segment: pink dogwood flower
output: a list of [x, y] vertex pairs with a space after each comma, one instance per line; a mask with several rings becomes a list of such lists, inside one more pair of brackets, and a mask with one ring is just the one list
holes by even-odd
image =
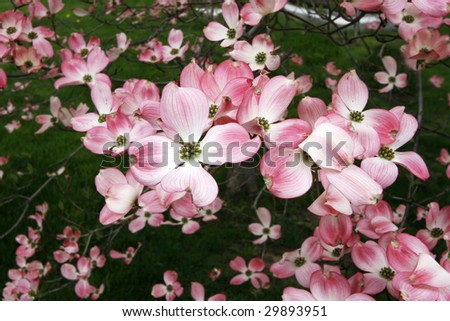
[[232, 45], [242, 36], [244, 31], [243, 26], [243, 20], [239, 20], [239, 8], [234, 0], [224, 0], [222, 4], [222, 14], [228, 27], [228, 28], [217, 22], [213, 21], [208, 24], [208, 26], [204, 28], [203, 32], [206, 38], [211, 41], [221, 41], [221, 47], [227, 47]]
[[184, 53], [188, 50], [189, 46], [189, 41], [182, 47], [183, 39], [183, 32], [180, 30], [172, 29], [169, 33], [168, 40], [169, 46], [163, 46], [162, 49], [163, 62], [167, 63], [168, 62], [176, 58], [184, 59]]
[[317, 237], [311, 236], [306, 239], [302, 244], [301, 249], [296, 250], [284, 253], [281, 260], [271, 265], [270, 270], [275, 277], [282, 279], [290, 277], [295, 275], [297, 282], [302, 286], [306, 288], [310, 287], [311, 274], [320, 269], [320, 265], [315, 262], [322, 258], [323, 248], [320, 243], [320, 241]]
[[[164, 87], [161, 99], [161, 125], [166, 135], [153, 135], [140, 142], [144, 147], [137, 148], [130, 146], [129, 152], [133, 159], [134, 165], [130, 167], [137, 180], [146, 185], [155, 185], [161, 182], [161, 187], [168, 193], [191, 191], [195, 205], [201, 207], [211, 204], [218, 195], [218, 186], [213, 177], [201, 165], [220, 165], [226, 162], [241, 162], [253, 156], [260, 146], [260, 141], [258, 137], [250, 139], [248, 132], [239, 124], [233, 123], [213, 126], [203, 134], [208, 125], [209, 103], [204, 93], [197, 89], [178, 87], [174, 83], [170, 83]], [[229, 144], [233, 144], [234, 148], [230, 148]], [[242, 151], [247, 147], [246, 154]]]
[[261, 223], [254, 223], [250, 224], [248, 228], [251, 233], [257, 236], [261, 236], [257, 240], [253, 241], [253, 244], [261, 244], [265, 242], [269, 239], [276, 240], [281, 237], [281, 226], [277, 224], [278, 225], [271, 225], [271, 214], [268, 209], [261, 207], [256, 210], [256, 212], [258, 217]]
[[404, 113], [405, 107], [399, 106], [392, 109], [390, 112], [395, 115], [400, 123], [400, 127], [395, 137], [395, 141], [391, 143], [382, 145], [379, 150], [376, 157], [372, 157], [364, 159], [361, 164], [361, 168], [365, 171], [384, 188], [392, 185], [398, 176], [398, 169], [396, 164], [403, 166], [414, 175], [424, 181], [428, 179], [430, 175], [426, 165], [421, 157], [416, 153], [411, 151], [407, 152], [398, 152], [397, 149], [407, 143], [415, 134], [418, 126], [416, 119], [411, 115]]
[[244, 62], [248, 64], [252, 70], [261, 70], [266, 67], [270, 70], [276, 70], [280, 65], [280, 55], [274, 55], [274, 52], [276, 49], [269, 35], [263, 34], [259, 34], [253, 38], [251, 46], [247, 41], [239, 41], [234, 44], [234, 49], [229, 53], [232, 58], [238, 61]]
[[325, 67], [325, 71], [326, 69], [327, 73], [333, 76], [339, 76], [341, 74], [342, 70], [337, 68], [334, 62], [332, 61], [329, 61]]
[[401, 88], [405, 88], [407, 85], [407, 77], [406, 73], [397, 74], [397, 64], [394, 58], [390, 56], [385, 56], [382, 60], [384, 66], [387, 72], [381, 71], [383, 72], [377, 72], [374, 76], [376, 81], [382, 84], [387, 86], [379, 90], [380, 93], [385, 93], [391, 91], [394, 87]]
[[167, 270], [169, 271], [164, 272], [164, 276], [163, 276], [165, 284], [155, 284], [152, 288], [151, 295], [156, 298], [165, 297], [167, 301], [173, 301], [177, 297], [181, 296], [183, 292], [183, 288], [182, 288], [180, 283], [177, 281], [178, 275], [175, 271], [171, 270]]
[[264, 261], [259, 258], [254, 258], [250, 260], [248, 266], [245, 261], [242, 257], [238, 256], [229, 263], [230, 266], [234, 271], [242, 273], [235, 276], [230, 280], [230, 285], [239, 285], [250, 280], [252, 286], [258, 289], [261, 288], [265, 289], [269, 287], [270, 280], [268, 276], [263, 272], [265, 265]]
[[57, 97], [52, 96], [50, 99], [50, 109], [51, 115], [45, 114], [38, 115], [34, 118], [38, 124], [42, 125], [40, 129], [34, 133], [36, 134], [40, 134], [44, 132], [49, 128], [61, 122], [64, 126], [68, 126], [72, 117], [68, 109], [64, 107], [62, 107], [60, 99]]
[[111, 258], [116, 259], [123, 259], [123, 262], [128, 265], [129, 263], [130, 265], [132, 261], [137, 252], [141, 247], [142, 244], [139, 242], [136, 248], [131, 247], [131, 246], [127, 248], [127, 249], [124, 254], [115, 250], [111, 250], [109, 254]]
[[350, 1], [344, 0], [340, 5], [345, 11], [348, 16], [353, 16], [356, 14], [356, 10], [360, 10], [370, 12], [376, 11], [380, 9], [383, 3], [383, 0], [348, 0]]
[[111, 87], [111, 80], [107, 75], [101, 72], [109, 63], [109, 59], [99, 47], [95, 47], [87, 56], [87, 61], [78, 58], [74, 58], [63, 62], [61, 68], [64, 77], [58, 79], [54, 84], [55, 88], [58, 89], [63, 86], [86, 84], [91, 88], [96, 85], [97, 82], [101, 82]]
[[433, 76], [429, 78], [430, 83], [435, 87], [437, 88], [441, 88], [443, 83], [444, 83], [445, 79], [444, 78], [437, 75], [433, 75]]
[[138, 204], [139, 208], [135, 214], [136, 218], [128, 224], [129, 229], [132, 233], [136, 233], [144, 228], [146, 224], [153, 227], [157, 227], [161, 225], [164, 220], [164, 215], [160, 213], [167, 211], [167, 206], [164, 206], [155, 190], [153, 190], [143, 194], [139, 196], [138, 200]]
[[39, 71], [42, 67], [42, 63], [40, 57], [34, 47], [26, 48], [18, 45], [14, 51], [14, 62], [22, 71], [22, 72], [30, 74]]
[[72, 33], [69, 38], [68, 41], [69, 48], [74, 52], [79, 55], [80, 58], [86, 58], [95, 48], [100, 47], [100, 39], [95, 37], [90, 37], [89, 41], [86, 44], [86, 42], [83, 35], [79, 33]]
[[61, 266], [61, 273], [63, 277], [69, 280], [77, 281], [75, 288], [75, 292], [78, 297], [84, 299], [88, 298], [91, 294], [93, 289], [88, 280], [91, 274], [91, 259], [84, 257], [80, 257], [77, 262], [77, 267], [71, 264], [66, 263]]
[[426, 216], [426, 229], [422, 229], [418, 231], [416, 235], [423, 243], [427, 245], [430, 250], [434, 248], [439, 240], [443, 238], [443, 239], [450, 242], [450, 206], [446, 206], [441, 209], [439, 207], [439, 203], [433, 202], [428, 205], [429, 210]]

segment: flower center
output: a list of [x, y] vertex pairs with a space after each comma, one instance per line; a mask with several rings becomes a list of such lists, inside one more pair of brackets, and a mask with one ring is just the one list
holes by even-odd
[[172, 292], [173, 290], [173, 286], [169, 284], [169, 285], [166, 286], [166, 290], [169, 292]]
[[83, 81], [86, 83], [90, 83], [93, 79], [91, 75], [88, 74], [83, 77]]
[[33, 63], [32, 62], [28, 60], [29, 61], [25, 61], [24, 66], [28, 69], [32, 68], [33, 67]]
[[381, 277], [389, 281], [390, 281], [394, 278], [395, 274], [395, 271], [390, 267], [383, 267], [380, 271], [379, 273]]
[[262, 230], [263, 234], [267, 235], [270, 234], [270, 229], [266, 227], [262, 229], [264, 230], [263, 231]]
[[333, 254], [331, 255], [335, 257], [339, 257], [341, 256], [342, 248], [336, 247], [338, 248], [334, 248], [331, 254]]
[[228, 39], [235, 39], [236, 35], [236, 30], [232, 28], [230, 28], [229, 30], [228, 28], [227, 35]]
[[148, 219], [149, 218], [151, 217], [151, 213], [147, 212], [145, 212], [144, 217]]
[[352, 111], [350, 114], [350, 118], [351, 120], [356, 122], [360, 122], [364, 120], [364, 114], [363, 116], [362, 112], [358, 111]]
[[182, 143], [182, 146], [180, 150], [180, 157], [181, 159], [186, 161], [194, 158], [200, 155], [201, 153], [200, 144], [195, 142], [192, 142], [188, 143]]
[[262, 117], [257, 119], [257, 125], [263, 128], [266, 133], [268, 131], [270, 127], [270, 123], [269, 122], [266, 118]]
[[266, 61], [267, 56], [265, 52], [260, 52], [255, 55], [255, 62], [258, 64], [264, 64]]
[[444, 231], [440, 228], [436, 228], [438, 227], [434, 228], [430, 231], [430, 235], [434, 238], [438, 238], [444, 234]]
[[106, 114], [103, 114], [99, 116], [98, 121], [100, 123], [102, 123], [106, 121], [106, 116], [107, 118]]
[[414, 17], [410, 15], [405, 15], [407, 16], [404, 16], [402, 20], [409, 24], [414, 22], [415, 20], [415, 18]]
[[171, 55], [177, 55], [179, 52], [180, 51], [176, 48], [172, 48], [172, 50], [170, 52]]
[[247, 277], [251, 277], [252, 273], [253, 275], [252, 271], [248, 270], [245, 272], [245, 274]]
[[37, 39], [38, 37], [37, 33], [35, 32], [31, 32], [28, 34], [28, 38], [31, 40]]
[[125, 145], [126, 141], [125, 137], [123, 136], [125, 135], [121, 135], [119, 136], [118, 136], [116, 140], [117, 146], [119, 146], [120, 147]]
[[391, 160], [395, 157], [395, 152], [390, 148], [386, 146], [383, 146], [378, 153], [378, 156], [381, 158], [383, 158], [390, 161]]
[[213, 214], [211, 209], [207, 209], [205, 212], [205, 216], [206, 214], [208, 216]]
[[306, 259], [303, 257], [297, 257], [294, 262], [294, 263], [297, 267], [301, 267], [302, 266], [306, 263]]
[[13, 34], [17, 32], [17, 28], [12, 26], [13, 27], [9, 27], [6, 29], [6, 33], [9, 35]]
[[210, 106], [209, 111], [209, 116], [208, 116], [210, 119], [214, 118], [214, 117], [217, 113], [219, 107], [216, 105], [214, 104]]
[[392, 76], [390, 77], [389, 77], [388, 81], [391, 83], [395, 83], [396, 82], [396, 78]]
[[152, 61], [156, 61], [157, 59], [158, 58], [154, 55], [152, 55], [150, 59]]
[[89, 53], [89, 50], [86, 48], [84, 48], [80, 50], [80, 54], [83, 58], [84, 57]]

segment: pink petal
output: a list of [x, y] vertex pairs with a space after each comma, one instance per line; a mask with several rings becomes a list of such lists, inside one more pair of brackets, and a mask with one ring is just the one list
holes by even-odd
[[93, 290], [93, 287], [89, 284], [88, 280], [82, 279], [80, 279], [77, 283], [75, 287], [75, 292], [79, 298], [85, 299], [89, 297]]
[[343, 75], [343, 76], [338, 83], [337, 88], [337, 92], [342, 100], [349, 110], [354, 111], [362, 111], [366, 105], [368, 100], [368, 89], [364, 82], [361, 81], [357, 74], [355, 70], [353, 70]]
[[311, 293], [307, 291], [302, 289], [297, 289], [292, 287], [288, 287], [283, 290], [282, 300], [285, 301], [316, 301], [316, 300], [312, 295]]
[[249, 279], [246, 275], [242, 274], [240, 274], [235, 276], [230, 280], [230, 284], [233, 285], [239, 285], [249, 280]]
[[202, 284], [198, 282], [191, 282], [191, 294], [192, 298], [196, 301], [204, 301], [205, 299], [205, 290]]
[[168, 40], [169, 43], [172, 48], [180, 48], [182, 44], [183, 40], [183, 33], [181, 30], [171, 29], [169, 33]]
[[161, 187], [169, 193], [186, 191], [188, 189], [191, 191], [193, 198], [195, 204], [200, 207], [208, 205], [214, 201], [218, 194], [218, 185], [211, 175], [197, 163], [195, 164], [185, 163], [185, 164], [168, 173], [161, 181]]
[[[286, 150], [282, 151], [278, 148], [272, 148], [263, 157], [260, 167], [261, 173], [265, 179], [266, 185], [271, 192], [276, 196], [282, 198], [295, 198], [304, 194], [309, 190], [312, 184], [312, 175], [310, 167], [304, 163], [300, 152]], [[301, 185], [297, 184], [302, 181]]]
[[296, 92], [296, 82], [283, 76], [275, 76], [267, 83], [262, 92], [259, 102], [259, 116], [264, 117], [271, 123], [278, 121], [284, 113], [287, 108], [291, 102]]
[[257, 137], [251, 139], [247, 131], [240, 125], [236, 123], [229, 123], [224, 125], [216, 125], [211, 128], [201, 142], [200, 147], [202, 151], [202, 162], [206, 164], [217, 165], [221, 165], [226, 162], [237, 163], [244, 161], [254, 156], [260, 147], [260, 139]]
[[241, 257], [239, 256], [237, 257], [231, 261], [230, 262], [229, 264], [231, 268], [232, 269], [237, 272], [245, 273], [247, 270], [247, 266], [245, 260]]
[[217, 22], [213, 21], [209, 22], [208, 26], [203, 29], [203, 32], [206, 38], [211, 41], [219, 41], [227, 38], [227, 34], [228, 28]]
[[363, 160], [361, 164], [361, 168], [371, 177], [384, 188], [388, 187], [394, 183], [398, 176], [398, 169], [396, 165], [391, 161], [377, 157], [370, 157], [372, 158], [367, 158]]
[[312, 275], [311, 280], [311, 292], [314, 297], [319, 301], [342, 301], [346, 299], [351, 293], [350, 285], [345, 277], [335, 272], [327, 272], [317, 271]]
[[271, 214], [269, 210], [263, 207], [261, 207], [256, 210], [256, 212], [258, 217], [264, 227], [270, 227], [271, 221]]
[[413, 272], [414, 278], [413, 285], [425, 285], [433, 287], [441, 288], [450, 286], [450, 273], [443, 268], [434, 258], [427, 254], [419, 254], [418, 264]]
[[157, 285], [153, 285], [152, 289], [151, 294], [153, 297], [158, 298], [163, 297], [167, 292], [166, 286], [163, 284], [155, 284]]
[[264, 226], [258, 223], [253, 223], [248, 226], [248, 228], [249, 232], [257, 236], [263, 235], [263, 232]]
[[354, 206], [376, 204], [381, 199], [383, 190], [381, 186], [372, 179], [368, 174], [358, 167], [354, 165], [351, 165], [339, 172], [332, 170], [323, 170], [326, 176], [332, 185], [334, 185]]
[[104, 197], [111, 186], [115, 185], [120, 184], [128, 184], [124, 174], [119, 170], [115, 168], [108, 168], [106, 169], [101, 169], [99, 173], [95, 178], [95, 183], [97, 191]]
[[105, 200], [106, 204], [110, 210], [119, 214], [121, 213], [125, 214], [129, 212], [133, 206], [136, 199], [137, 195], [136, 191], [134, 187], [128, 184], [116, 184], [110, 188], [105, 196]]
[[392, 161], [401, 165], [413, 174], [423, 181], [427, 180], [430, 176], [426, 165], [422, 158], [417, 153], [413, 152], [395, 152], [395, 156]]
[[259, 258], [254, 258], [250, 260], [248, 267], [250, 271], [257, 272], [261, 271], [264, 269], [265, 265], [264, 261]]
[[183, 140], [185, 142], [198, 142], [208, 121], [209, 105], [207, 98], [201, 91], [194, 88], [184, 88], [176, 86], [174, 83], [170, 83], [164, 87], [161, 99], [161, 118], [166, 125], [177, 132]]
[[298, 116], [299, 118], [304, 120], [308, 122], [312, 128], [319, 117], [326, 115], [327, 111], [327, 107], [325, 103], [320, 98], [316, 98], [307, 96], [300, 101], [297, 108]]
[[76, 269], [72, 264], [66, 264], [68, 263], [61, 265], [61, 273], [63, 277], [69, 280], [77, 280], [78, 277]]

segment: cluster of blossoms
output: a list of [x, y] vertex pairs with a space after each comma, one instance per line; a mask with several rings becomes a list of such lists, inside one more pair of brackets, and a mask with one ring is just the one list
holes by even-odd
[[3, 296], [4, 300], [33, 300], [36, 298], [41, 280], [50, 271], [51, 267], [49, 262], [44, 264], [40, 261], [31, 259], [35, 254], [40, 242], [43, 225], [48, 209], [48, 204], [44, 203], [36, 206], [36, 212], [28, 217], [36, 223], [36, 228], [28, 227], [28, 235], [21, 234], [16, 236], [16, 241], [20, 244], [16, 251], [16, 261], [17, 267], [8, 271], [9, 282], [7, 282], [3, 290]]
[[[440, 207], [435, 201], [419, 211], [418, 218], [425, 219], [425, 228], [410, 236], [402, 227], [406, 206], [401, 204], [395, 211], [383, 197], [384, 190], [394, 184], [399, 175], [399, 165], [423, 182], [430, 177], [425, 161], [414, 151], [402, 149], [415, 136], [419, 123], [403, 106], [368, 109], [369, 89], [354, 69], [344, 73], [331, 61], [324, 67], [328, 75], [324, 85], [332, 91], [329, 105], [319, 98], [302, 96], [294, 111], [292, 105], [296, 97], [309, 92], [313, 85], [311, 76], [279, 75], [269, 73], [280, 68], [281, 58], [269, 34], [258, 34], [248, 40], [241, 40], [248, 26], [257, 26], [264, 16], [282, 10], [287, 0], [252, 0], [240, 9], [234, 0], [223, 0], [221, 11], [226, 25], [213, 21], [204, 28], [203, 33], [207, 40], [220, 43], [232, 59], [200, 65], [194, 59], [182, 69], [178, 81], [169, 82], [161, 88], [147, 79], [128, 79], [115, 88], [106, 68], [131, 46], [131, 41], [124, 32], [116, 35], [117, 46], [102, 50], [100, 39], [73, 32], [67, 40], [67, 46], [60, 50], [61, 66], [42, 63], [54, 55], [50, 39], [56, 39], [53, 31], [45, 27], [32, 27], [32, 20], [54, 15], [63, 8], [61, 1], [49, 1], [49, 9], [36, 1], [15, 1], [16, 5], [28, 5], [29, 17], [19, 11], [7, 11], [0, 14], [0, 60], [11, 61], [26, 74], [48, 69], [47, 77], [61, 76], [54, 83], [54, 88], [82, 85], [88, 88], [95, 111], [81, 103], [76, 109], [63, 107], [58, 97], [50, 96], [50, 114], [37, 115], [34, 120], [41, 125], [37, 135], [58, 124], [84, 134], [82, 144], [91, 153], [124, 160], [121, 167], [102, 168], [95, 178], [96, 191], [105, 199], [98, 221], [104, 225], [126, 224], [130, 233], [137, 233], [146, 227], [179, 226], [183, 234], [193, 234], [199, 230], [201, 222], [215, 220], [224, 203], [219, 196], [219, 186], [213, 175], [218, 168], [257, 159], [261, 176], [267, 190], [276, 197], [284, 199], [300, 198], [315, 187], [319, 192], [307, 209], [318, 217], [319, 224], [298, 249], [285, 253], [279, 261], [268, 264], [270, 273], [280, 279], [293, 277], [301, 288], [287, 286], [283, 293], [283, 300], [369, 300], [385, 290], [398, 300], [450, 300], [450, 206]], [[346, 14], [352, 17], [359, 10], [373, 12], [381, 10], [385, 19], [398, 27], [400, 37], [407, 42], [401, 49], [407, 65], [415, 71], [448, 57], [450, 52], [449, 37], [439, 33], [438, 28], [445, 23], [448, 10], [447, 1], [436, 0], [432, 7], [425, 1], [375, 1], [359, 0], [341, 2]], [[68, 225], [57, 238], [62, 244], [53, 254], [63, 278], [75, 282], [75, 293], [80, 298], [98, 299], [104, 291], [104, 285], [93, 287], [89, 281], [93, 271], [104, 266], [106, 258], [98, 246], [80, 248], [81, 232]], [[3, 292], [4, 299], [34, 299], [40, 280], [50, 268], [38, 261], [26, 262], [35, 253], [47, 209], [43, 205], [33, 217], [39, 226], [18, 237], [17, 262], [19, 268], [9, 273], [10, 279]], [[190, 47], [182, 31], [174, 28], [168, 33], [167, 46], [155, 38], [138, 47], [140, 62], [154, 63], [182, 60]], [[229, 262], [230, 269], [238, 273], [228, 283], [237, 286], [249, 281], [254, 288], [263, 290], [269, 288], [270, 280], [263, 258], [254, 257], [247, 262], [242, 256], [238, 256]], [[249, 233], [259, 237], [252, 243], [256, 245], [281, 239], [281, 225], [273, 225], [270, 210], [260, 207], [255, 210], [259, 221], [248, 226]], [[407, 86], [406, 74], [397, 72], [397, 63], [393, 57], [387, 55], [381, 59], [387, 72], [377, 72], [374, 79], [386, 86], [378, 91], [382, 93]], [[175, 270], [166, 270], [163, 284], [154, 284], [151, 293], [152, 297], [173, 300], [184, 293]], [[181, 10], [184, 15], [188, 1], [160, 0], [152, 8], [151, 15]], [[109, 256], [129, 265], [141, 247], [139, 243], [123, 252], [110, 249]], [[205, 288], [201, 283], [191, 282], [191, 296], [196, 300], [205, 300]], [[335, 264], [349, 257], [359, 271], [351, 276]], [[140, 18], [135, 9], [127, 8], [116, 19]], [[107, 2], [107, 14], [112, 14], [123, 2], [116, 0]], [[95, 3], [87, 10], [76, 8], [73, 13], [81, 17], [95, 10]], [[450, 164], [449, 153], [443, 150], [438, 160], [444, 165]], [[0, 89], [7, 86], [6, 73], [0, 68]], [[436, 255], [437, 242], [445, 243], [446, 250]], [[226, 296], [220, 292], [208, 300], [225, 300]], [[222, 273], [215, 269], [211, 274], [213, 281]], [[441, 79], [433, 78], [432, 83], [439, 88]], [[294, 63], [301, 64], [300, 56], [293, 56]], [[21, 123], [9, 125], [11, 132]], [[0, 157], [2, 166], [9, 159]]]

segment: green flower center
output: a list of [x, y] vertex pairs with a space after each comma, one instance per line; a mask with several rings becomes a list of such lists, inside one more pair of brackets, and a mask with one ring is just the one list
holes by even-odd
[[297, 257], [294, 262], [294, 263], [297, 267], [301, 267], [302, 266], [306, 263], [306, 259], [303, 257]]
[[187, 219], [189, 218], [183, 217], [181, 220], [182, 224], [187, 224], [189, 220]]
[[378, 153], [378, 156], [381, 158], [383, 158], [390, 161], [391, 160], [395, 157], [395, 152], [390, 148], [386, 146], [383, 146]]
[[260, 52], [258, 53], [257, 53], [255, 57], [255, 61], [256, 63], [262, 65], [260, 64], [265, 64], [267, 57], [266, 53], [264, 52]]
[[125, 135], [121, 135], [119, 136], [118, 136], [116, 140], [117, 146], [119, 146], [120, 147], [125, 145], [126, 141], [125, 137], [123, 136]]
[[415, 20], [415, 18], [414, 17], [410, 15], [405, 15], [407, 16], [404, 16], [402, 20], [409, 24], [414, 22]]
[[17, 32], [17, 28], [15, 27], [9, 27], [6, 29], [6, 33], [9, 35], [13, 34]]
[[176, 55], [180, 52], [179, 51], [177, 48], [173, 48], [170, 52], [171, 55]]
[[227, 35], [228, 39], [235, 39], [236, 35], [236, 30], [232, 28], [230, 28], [229, 30], [228, 28]]
[[99, 116], [98, 121], [100, 123], [102, 123], [106, 121], [107, 115], [105, 114], [103, 114]]
[[150, 59], [152, 61], [156, 61], [157, 59], [158, 58], [154, 55], [152, 55]]
[[360, 122], [364, 120], [364, 114], [363, 116], [362, 112], [358, 111], [352, 111], [350, 114], [350, 118], [351, 120], [356, 122]]
[[394, 278], [395, 274], [395, 271], [390, 267], [383, 267], [380, 271], [379, 273], [381, 277], [389, 281], [390, 281]]
[[266, 118], [262, 117], [260, 118], [258, 118], [257, 121], [258, 126], [262, 127], [266, 133], [270, 128], [270, 124], [268, 120]]
[[209, 111], [209, 116], [207, 116], [211, 119], [214, 118], [217, 113], [217, 112], [219, 108], [217, 105], [214, 104], [210, 106]]
[[252, 271], [248, 270], [245, 272], [245, 275], [248, 277], [252, 277], [250, 276], [254, 273]]
[[83, 81], [86, 83], [88, 83], [92, 82], [93, 79], [91, 75], [86, 75], [83, 77]]
[[166, 286], [166, 290], [169, 292], [172, 292], [173, 290], [173, 286], [169, 284], [169, 285]]
[[388, 81], [391, 83], [395, 83], [396, 82], [396, 78], [392, 76], [390, 77], [389, 77]]
[[83, 58], [84, 57], [89, 53], [89, 50], [86, 48], [84, 48], [80, 50], [80, 54]]
[[205, 212], [205, 216], [206, 214], [208, 216], [213, 214], [211, 209], [207, 209]]
[[440, 228], [436, 228], [438, 227], [434, 228], [430, 231], [430, 235], [434, 238], [438, 238], [442, 236], [444, 233], [444, 231]]
[[31, 32], [28, 34], [28, 38], [31, 40], [37, 39], [38, 37], [37, 33], [35, 32]]
[[337, 247], [339, 248], [334, 248], [331, 254], [333, 254], [331, 255], [335, 257], [339, 257], [341, 256], [342, 248], [341, 248]]
[[27, 69], [29, 69], [33, 67], [33, 63], [32, 62], [28, 60], [28, 61], [25, 62], [24, 65]]
[[201, 151], [200, 144], [195, 142], [192, 142], [188, 143], [182, 143], [182, 146], [180, 150], [180, 157], [181, 159], [186, 161], [194, 158], [200, 155]]
[[151, 217], [151, 213], [147, 212], [145, 212], [144, 217], [148, 219], [149, 218]]
[[267, 235], [270, 234], [270, 229], [266, 227], [267, 228], [263, 228], [263, 232], [262, 230], [263, 234]]

